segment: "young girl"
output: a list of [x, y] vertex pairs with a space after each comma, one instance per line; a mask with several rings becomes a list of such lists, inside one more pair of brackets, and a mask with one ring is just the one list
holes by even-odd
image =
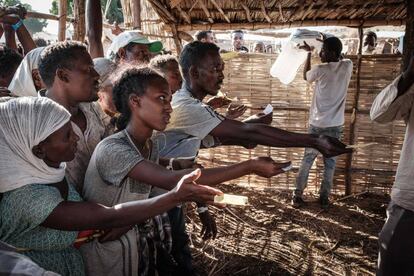
[[[151, 139], [154, 130], [163, 131], [168, 124], [172, 110], [170, 103], [172, 95], [166, 80], [154, 70], [147, 68], [130, 68], [125, 70], [113, 87], [113, 100], [120, 115], [117, 126], [120, 131], [99, 143], [94, 152], [87, 170], [83, 191], [85, 199], [106, 205], [113, 205], [134, 200], [143, 200], [148, 198], [154, 186], [168, 190], [173, 189], [179, 179], [190, 171], [186, 170], [174, 171], [168, 170], [158, 164], [158, 144]], [[171, 245], [165, 242], [169, 232], [160, 224], [161, 218], [156, 218], [157, 224], [152, 220], [137, 227], [131, 225], [120, 238], [104, 243], [96, 241], [83, 245], [81, 249], [89, 275], [118, 275], [122, 274], [145, 275], [157, 271], [167, 266], [165, 260], [161, 263], [157, 256], [164, 255], [170, 251]], [[208, 185], [213, 185], [252, 173], [266, 177], [270, 177], [283, 172], [281, 168], [290, 164], [286, 163], [277, 164], [270, 158], [258, 158], [230, 166], [203, 170], [199, 182]]]
[[[70, 124], [70, 113], [62, 106], [46, 98], [23, 97], [12, 99], [0, 105], [0, 240], [14, 246], [44, 269], [53, 271], [62, 275], [84, 275], [84, 268], [81, 255], [73, 245], [79, 231], [91, 229], [109, 229], [134, 225], [163, 212], [187, 200], [202, 201], [213, 201], [213, 196], [222, 193], [215, 189], [198, 185], [194, 182], [199, 176], [199, 171], [183, 178], [174, 190], [165, 195], [147, 200], [130, 201], [126, 204], [112, 204], [108, 207], [90, 202], [81, 202], [81, 198], [72, 185], [65, 178], [65, 162], [70, 161], [75, 157], [77, 138]], [[121, 262], [126, 261], [120, 256]]]

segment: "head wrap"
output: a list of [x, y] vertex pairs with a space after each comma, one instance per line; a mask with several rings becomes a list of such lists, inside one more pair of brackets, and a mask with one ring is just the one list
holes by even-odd
[[30, 184], [49, 184], [61, 181], [64, 177], [66, 164], [62, 163], [59, 168], [54, 168], [47, 165], [44, 161], [33, 154], [32, 148], [37, 145], [68, 122], [69, 122], [71, 115], [64, 107], [49, 99], [44, 97], [22, 97], [20, 98], [13, 98], [6, 102], [0, 104], [0, 193], [6, 192]]
[[14, 76], [8, 88], [11, 92], [11, 95], [16, 96], [37, 96], [37, 93], [32, 76], [32, 70], [38, 69], [38, 65], [40, 61], [41, 54], [45, 47], [40, 47], [32, 50], [26, 55], [16, 71]]

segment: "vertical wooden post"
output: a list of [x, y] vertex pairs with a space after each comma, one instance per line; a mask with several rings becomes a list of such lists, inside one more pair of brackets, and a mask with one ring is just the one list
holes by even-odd
[[414, 53], [414, 1], [410, 0], [406, 0], [407, 11], [406, 24], [404, 40], [403, 49], [403, 69], [404, 69], [408, 66], [412, 53]]
[[59, 17], [58, 40], [60, 41], [64, 41], [66, 38], [66, 28], [67, 10], [67, 0], [59, 0]]
[[79, 41], [84, 42], [86, 30], [85, 29], [85, 0], [74, 0], [74, 16], [75, 20], [74, 27], [74, 34], [73, 39]]
[[133, 24], [133, 28], [136, 29], [141, 29], [141, 5], [140, 0], [134, 0], [132, 1], [131, 2], [132, 6]]
[[173, 37], [176, 48], [177, 56], [181, 53], [182, 49], [182, 42], [180, 38], [179, 37], [176, 26], [174, 24], [170, 24], [171, 28]]
[[[356, 72], [356, 89], [353, 101], [353, 112], [351, 116], [350, 128], [349, 133], [349, 144], [355, 144], [355, 135], [356, 125], [358, 113], [359, 97], [360, 93], [360, 76], [362, 57], [363, 35], [363, 29], [361, 25], [358, 29], [359, 39], [359, 43], [357, 59]], [[352, 192], [352, 161], [353, 153], [347, 154], [345, 172], [345, 195], [350, 195]]]

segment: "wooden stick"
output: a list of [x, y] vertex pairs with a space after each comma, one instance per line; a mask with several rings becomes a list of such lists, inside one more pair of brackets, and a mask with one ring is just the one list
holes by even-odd
[[181, 16], [185, 21], [186, 23], [191, 24], [191, 19], [189, 15], [184, 11], [183, 11], [179, 5], [177, 6], [176, 7], [179, 12]]
[[271, 18], [268, 15], [266, 11], [266, 8], [264, 4], [265, 1], [260, 1], [261, 5], [261, 11], [264, 17], [267, 21], [267, 22], [271, 24], [272, 22]]
[[59, 23], [58, 40], [60, 41], [64, 41], [66, 37], [66, 26], [67, 8], [67, 1], [65, 0], [60, 0], [59, 3]]
[[204, 0], [200, 0], [199, 2], [200, 6], [206, 15], [207, 18], [210, 23], [213, 24], [214, 22], [214, 21], [211, 17], [211, 15], [209, 11], [203, 1]]
[[210, 0], [212, 3], [216, 8], [223, 16], [224, 18], [227, 22], [227, 23], [231, 23], [230, 19], [229, 19], [221, 8], [217, 3], [215, 0]]
[[155, 6], [158, 11], [162, 11], [165, 16], [169, 18], [172, 22], [176, 23], [177, 21], [173, 15], [157, 0], [149, 0], [149, 2]]
[[260, 22], [236, 23], [225, 23], [203, 24], [197, 24], [185, 25], [181, 24], [177, 26], [178, 31], [205, 30], [214, 30], [243, 29], [250, 30], [269, 29], [280, 29], [297, 27], [316, 26], [337, 26], [360, 27], [358, 26], [370, 27], [384, 25], [389, 25], [400, 26], [404, 24], [404, 20], [376, 20], [378, 19], [362, 20], [357, 19], [351, 20], [346, 19], [342, 20], [307, 20], [303, 21], [281, 22], [266, 23]]
[[73, 39], [79, 41], [83, 42], [85, 38], [86, 29], [85, 28], [85, 1], [83, 0], [74, 0], [74, 16], [76, 20], [75, 19], [74, 26], [74, 32]]
[[358, 193], [345, 196], [336, 200], [332, 201], [332, 203], [335, 202], [337, 202], [345, 200], [349, 198], [355, 197], [369, 193], [367, 192], [369, 191], [366, 191]]
[[[60, 17], [55, 15], [44, 13], [29, 11], [28, 10], [26, 17], [29, 18], [35, 18], [51, 20], [58, 21], [60, 20]], [[67, 22], [74, 22], [74, 19], [71, 17], [66, 17]]]
[[244, 11], [245, 9], [247, 19], [249, 23], [252, 23], [253, 21], [251, 17], [249, 8], [244, 4], [242, 3], [239, 4], [243, 7]]

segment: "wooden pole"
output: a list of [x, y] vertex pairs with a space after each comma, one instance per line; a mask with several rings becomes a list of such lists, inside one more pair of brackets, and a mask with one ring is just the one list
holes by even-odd
[[225, 23], [203, 24], [181, 24], [177, 26], [177, 31], [184, 31], [207, 30], [221, 30], [242, 29], [249, 30], [272, 29], [280, 29], [297, 27], [316, 26], [337, 26], [358, 27], [362, 25], [364, 27], [370, 27], [384, 25], [391, 25], [400, 26], [406, 23], [404, 20], [381, 20], [371, 19], [367, 20], [357, 19], [332, 20], [326, 19], [328, 20], [311, 20], [284, 22], [283, 23], [279, 22], [267, 23], [269, 22], [256, 22], [234, 23]]
[[403, 49], [403, 67], [404, 69], [408, 66], [412, 53], [414, 53], [414, 1], [410, 0], [406, 0], [407, 10], [406, 24], [404, 40]]
[[[353, 101], [353, 109], [351, 117], [349, 136], [349, 144], [354, 144], [356, 139], [355, 130], [356, 132], [356, 127], [358, 112], [359, 99], [360, 91], [360, 77], [362, 58], [363, 34], [363, 29], [361, 25], [358, 29], [359, 39], [359, 43], [357, 60], [356, 73], [356, 89]], [[352, 192], [352, 164], [353, 152], [347, 154], [345, 168], [345, 195], [350, 195]]]
[[136, 29], [141, 29], [141, 5], [140, 0], [132, 0], [131, 2], [132, 6], [133, 24], [133, 28]]
[[67, 0], [59, 0], [59, 21], [58, 36], [58, 40], [60, 41], [64, 41], [66, 38], [66, 28], [67, 10]]
[[85, 38], [86, 29], [85, 28], [85, 0], [74, 0], [74, 16], [75, 20], [74, 25], [74, 35], [73, 39], [79, 41], [83, 42]]
[[175, 25], [171, 24], [173, 25], [170, 25], [172, 32], [174, 41], [176, 48], [177, 56], [181, 53], [182, 49], [182, 43], [181, 39], [180, 39]]

